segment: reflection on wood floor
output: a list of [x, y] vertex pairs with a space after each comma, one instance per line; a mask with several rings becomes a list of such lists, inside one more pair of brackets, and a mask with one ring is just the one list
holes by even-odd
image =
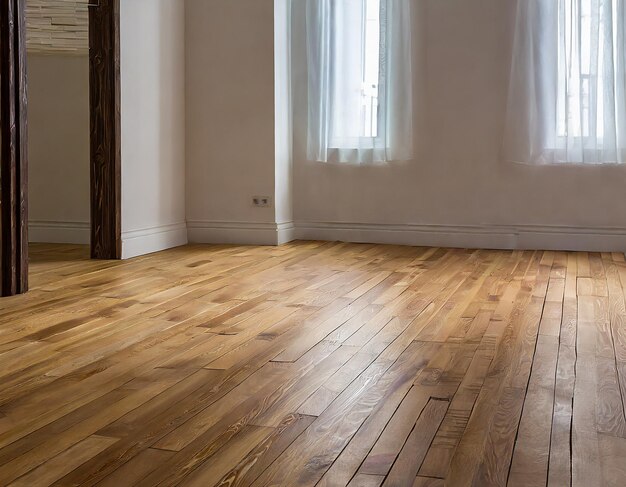
[[282, 247], [188, 246], [123, 262], [89, 261], [87, 249], [75, 246], [33, 245], [30, 294], [0, 300], [0, 485], [175, 486], [179, 485], [462, 486], [595, 486], [626, 485], [626, 311], [625, 307], [626, 265], [623, 254], [457, 250], [299, 241]]

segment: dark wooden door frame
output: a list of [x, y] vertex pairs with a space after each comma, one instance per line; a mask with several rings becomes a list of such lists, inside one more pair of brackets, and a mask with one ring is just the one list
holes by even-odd
[[[27, 97], [25, 0], [1, 0], [0, 5], [0, 275], [0, 296], [8, 296], [24, 293], [28, 290], [28, 216]], [[89, 9], [90, 107], [91, 257], [97, 259], [121, 259], [121, 153], [120, 80], [120, 32], [119, 28], [120, 0], [94, 0]]]
[[90, 108], [91, 195], [91, 257], [95, 259], [121, 259], [121, 128], [120, 105], [121, 94], [120, 73], [120, 0], [92, 0], [93, 5], [89, 6]]
[[1, 140], [0, 159], [0, 255], [1, 276], [0, 281], [0, 295], [7, 296], [24, 293], [28, 290], [27, 179], [27, 87], [25, 57], [25, 0], [2, 0], [0, 10], [0, 135]]

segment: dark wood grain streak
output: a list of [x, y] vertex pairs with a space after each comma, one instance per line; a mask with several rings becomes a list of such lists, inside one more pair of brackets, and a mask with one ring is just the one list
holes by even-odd
[[27, 83], [25, 51], [25, 0], [4, 0], [0, 7], [0, 65], [1, 69], [0, 88], [1, 97], [0, 134], [1, 147], [0, 166], [0, 220], [1, 236], [0, 240], [1, 296], [8, 296], [25, 293], [28, 289], [27, 182]]
[[120, 104], [120, 37], [119, 24], [120, 0], [100, 0], [98, 7], [90, 7], [89, 13], [90, 77], [90, 133], [91, 167], [91, 257], [95, 259], [121, 259], [121, 135]]

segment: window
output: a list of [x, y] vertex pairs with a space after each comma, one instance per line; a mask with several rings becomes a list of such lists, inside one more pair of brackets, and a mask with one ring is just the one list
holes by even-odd
[[607, 78], [614, 59], [615, 52], [612, 47], [618, 45], [617, 0], [583, 0], [579, 2], [569, 1], [561, 2], [559, 16], [558, 95], [558, 118], [557, 133], [559, 137], [570, 137], [583, 138], [596, 137], [600, 142], [604, 135], [604, 104], [606, 99], [612, 97], [611, 88], [612, 80]]
[[517, 2], [516, 26], [504, 143], [505, 158], [512, 161], [539, 164], [613, 164], [626, 162], [626, 5], [623, 0], [530, 0]]
[[342, 103], [333, 103], [333, 108], [331, 128], [331, 146], [339, 148], [356, 146], [358, 138], [375, 138], [378, 134], [379, 93], [380, 85], [380, 0], [355, 1], [352, 9], [337, 9], [334, 27], [336, 34], [333, 40], [333, 96], [335, 100], [342, 100]]
[[307, 36], [309, 99], [309, 158], [316, 161], [365, 163], [410, 159], [412, 150], [412, 84], [410, 0], [307, 0]]
[[377, 119], [378, 113], [378, 94], [380, 78], [380, 0], [367, 0], [364, 23], [364, 44], [365, 46], [363, 55], [364, 61], [362, 91], [362, 121], [361, 136], [370, 137], [376, 137], [378, 123]]

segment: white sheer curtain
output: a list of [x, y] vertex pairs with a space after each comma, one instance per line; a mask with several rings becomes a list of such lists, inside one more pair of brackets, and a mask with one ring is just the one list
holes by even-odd
[[626, 50], [624, 33], [626, 26], [624, 0], [518, 0], [512, 68], [504, 143], [505, 158], [512, 161], [537, 164], [613, 164], [626, 162]]
[[308, 108], [308, 159], [323, 162], [375, 163], [412, 159], [413, 110], [412, 97], [411, 25], [410, 0], [307, 0]]

